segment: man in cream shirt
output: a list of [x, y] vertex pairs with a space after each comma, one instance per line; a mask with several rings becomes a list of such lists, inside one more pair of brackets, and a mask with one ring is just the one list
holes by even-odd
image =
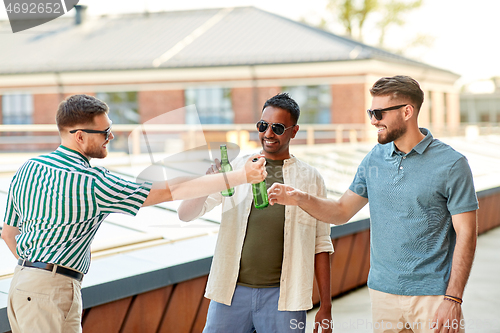
[[[179, 217], [185, 221], [193, 220], [222, 203], [223, 213], [219, 234], [205, 296], [211, 300], [204, 332], [254, 332], [303, 332], [305, 327], [306, 311], [312, 307], [312, 293], [315, 274], [320, 291], [321, 307], [316, 317], [316, 327], [323, 327], [323, 332], [331, 332], [330, 271], [329, 253], [333, 252], [329, 226], [318, 221], [298, 207], [272, 206], [259, 210], [254, 207], [251, 186], [236, 187], [234, 197], [228, 198], [218, 193], [205, 197], [184, 201], [179, 208]], [[322, 178], [317, 170], [289, 154], [289, 143], [299, 129], [297, 122], [300, 112], [298, 104], [284, 92], [273, 97], [265, 103], [261, 118], [257, 125], [266, 163], [267, 175], [266, 181], [269, 187], [275, 182], [287, 184], [322, 197], [326, 197], [326, 189]], [[246, 157], [241, 157], [232, 163], [235, 170], [242, 167]], [[220, 167], [217, 161], [211, 172], [217, 172]]]

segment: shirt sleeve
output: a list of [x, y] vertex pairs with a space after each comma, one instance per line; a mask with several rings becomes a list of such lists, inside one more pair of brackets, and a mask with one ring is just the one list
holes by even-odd
[[152, 186], [151, 182], [137, 183], [125, 180], [112, 174], [107, 170], [104, 169], [99, 177], [94, 180], [94, 190], [96, 201], [101, 213], [122, 213], [134, 216], [136, 215], [148, 196]]
[[[324, 252], [333, 253], [334, 251], [333, 245], [331, 239], [331, 228], [330, 224], [322, 222], [317, 219], [316, 226], [316, 233], [315, 250], [315, 254]], [[322, 198], [327, 198], [327, 193], [326, 186], [323, 178], [318, 172], [316, 182], [318, 185], [318, 191], [317, 195]]]
[[8, 194], [6, 209], [6, 210], [4, 218], [4, 222], [8, 225], [14, 227], [20, 227], [21, 225], [21, 220], [16, 208], [14, 201], [14, 186], [15, 178], [14, 178], [11, 183]]
[[467, 160], [463, 155], [450, 169], [448, 176], [446, 187], [447, 203], [447, 207], [451, 215], [454, 215], [478, 209], [478, 203], [471, 170]]
[[368, 162], [371, 155], [371, 151], [363, 160], [360, 165], [359, 165], [355, 176], [354, 179], [349, 188], [351, 191], [365, 198], [368, 198], [368, 192], [366, 176], [366, 170], [368, 170]]

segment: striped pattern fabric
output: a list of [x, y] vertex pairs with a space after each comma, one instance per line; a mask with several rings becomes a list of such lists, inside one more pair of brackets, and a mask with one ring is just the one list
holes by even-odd
[[12, 180], [8, 196], [6, 212], [4, 220], [6, 224], [19, 228], [21, 233], [17, 238], [17, 253], [22, 258], [30, 260], [56, 264], [87, 273], [90, 263], [90, 245], [101, 223], [111, 213], [122, 213], [135, 216], [149, 194], [151, 183], [138, 184], [121, 179], [102, 167], [91, 167], [87, 159], [79, 153], [61, 145], [55, 152], [28, 160], [17, 172]]

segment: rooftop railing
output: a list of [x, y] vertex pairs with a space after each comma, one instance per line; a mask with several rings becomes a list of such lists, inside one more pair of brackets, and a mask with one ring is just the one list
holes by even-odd
[[[243, 148], [254, 148], [259, 146], [258, 135], [254, 124], [211, 124], [207, 125], [169, 124], [144, 125], [138, 124], [114, 124], [112, 130], [115, 137], [110, 146], [110, 151], [122, 151], [132, 154], [146, 153], [151, 150], [167, 152], [174, 146], [177, 150], [190, 149], [211, 142], [233, 142]], [[50, 124], [32, 124], [30, 125], [0, 125], [0, 151], [43, 151], [56, 149], [60, 142], [57, 126]], [[376, 140], [376, 133], [372, 125], [366, 124], [300, 124], [300, 130], [291, 144], [311, 145], [329, 143], [352, 142], [367, 142]], [[500, 135], [500, 123], [481, 123], [471, 124], [463, 123], [455, 127], [442, 127], [428, 126], [435, 137], [443, 137], [464, 136], [472, 138], [485, 135]]]

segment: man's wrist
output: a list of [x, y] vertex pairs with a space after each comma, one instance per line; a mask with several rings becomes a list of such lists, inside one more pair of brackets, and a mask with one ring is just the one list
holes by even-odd
[[320, 306], [319, 308], [323, 310], [331, 310], [332, 306], [331, 302], [329, 301], [321, 301], [320, 299]]
[[237, 170], [227, 173], [228, 177], [227, 179], [228, 183], [228, 184], [225, 185], [230, 187], [227, 188], [230, 188], [247, 183], [248, 182], [246, 172], [245, 168]]
[[307, 193], [302, 191], [298, 191], [299, 195], [295, 197], [295, 204], [304, 210], [306, 210], [310, 202], [311, 195]]
[[460, 305], [464, 302], [463, 301], [461, 298], [449, 295], [444, 295], [444, 300], [452, 302], [457, 304]]

